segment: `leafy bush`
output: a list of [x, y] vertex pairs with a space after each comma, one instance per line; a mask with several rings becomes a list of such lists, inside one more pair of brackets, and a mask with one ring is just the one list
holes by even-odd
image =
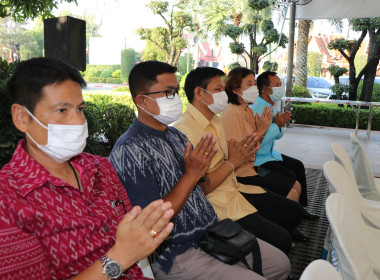
[[86, 103], [86, 107], [84, 112], [88, 123], [89, 131], [89, 135], [88, 142], [93, 149], [95, 153], [99, 154], [103, 156], [108, 156], [117, 140], [129, 127], [136, 117], [135, 112], [135, 108], [130, 94], [101, 94], [98, 93], [94, 94], [84, 94], [83, 96]]
[[263, 70], [266, 71], [277, 71], [278, 67], [278, 66], [277, 62], [274, 62], [272, 63], [268, 61], [265, 61], [263, 65]]
[[121, 86], [119, 87], [114, 89], [111, 91], [117, 92], [121, 92], [130, 93], [129, 87], [127, 86]]
[[101, 70], [100, 77], [103, 78], [112, 78], [112, 73], [115, 72], [111, 69], [106, 69], [102, 71]]
[[108, 78], [112, 78], [112, 73], [119, 69], [120, 69], [120, 65], [87, 65], [85, 73], [84, 71], [83, 74], [87, 81], [87, 77], [97, 77]]
[[305, 87], [295, 84], [293, 87], [293, 97], [306, 98], [311, 98], [311, 95], [309, 90]]
[[[350, 128], [355, 128], [356, 122], [356, 115], [353, 109], [344, 107], [339, 107], [334, 104], [312, 104], [312, 106], [306, 105], [293, 104], [292, 116], [292, 120], [294, 120], [294, 123], [314, 125], [335, 127]], [[369, 110], [365, 109], [360, 109], [359, 128], [362, 129], [367, 129], [368, 121]], [[372, 126], [372, 130], [380, 130], [380, 112], [376, 111], [373, 115]], [[328, 106], [333, 105], [335, 106]]]
[[233, 70], [231, 69], [242, 66], [237, 62], [235, 62], [229, 65], [229, 69]]
[[120, 84], [121, 82], [120, 78], [106, 78], [105, 81], [107, 83], [116, 84]]
[[[380, 84], [375, 82], [373, 87], [372, 98], [372, 102], [380, 102]], [[363, 85], [363, 81], [362, 80], [359, 84], [358, 89], [358, 100], [359, 100], [362, 90]]]
[[85, 78], [88, 84], [89, 83], [97, 83], [98, 81], [98, 77], [85, 77]]
[[121, 55], [121, 80], [124, 81], [128, 81], [129, 74], [133, 67], [134, 67], [134, 63], [136, 62], [136, 52], [133, 48], [130, 48], [122, 50]]
[[117, 70], [112, 73], [112, 77], [117, 78], [119, 78], [120, 80], [121, 70], [119, 69]]
[[23, 136], [23, 134], [17, 130], [13, 124], [12, 119], [10, 108], [10, 104], [6, 90], [6, 86], [9, 79], [13, 73], [16, 65], [15, 63], [8, 64], [8, 62], [0, 58], [0, 118], [0, 168], [5, 164], [10, 161], [13, 154], [15, 148], [18, 142]]

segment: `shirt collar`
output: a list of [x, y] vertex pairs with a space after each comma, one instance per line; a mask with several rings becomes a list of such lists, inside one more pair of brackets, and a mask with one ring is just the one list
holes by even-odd
[[258, 104], [264, 104], [265, 106], [269, 106], [268, 105], [272, 107], [273, 105], [268, 102], [259, 96], [258, 95], [256, 102], [258, 102]]
[[[40, 187], [48, 182], [56, 186], [70, 186], [62, 180], [51, 175], [47, 169], [46, 169], [37, 161], [28, 154], [25, 149], [26, 143], [26, 139], [20, 140], [11, 160], [8, 167], [11, 171], [17, 181], [17, 184], [21, 193], [24, 197], [33, 190]], [[89, 179], [93, 183], [92, 179], [96, 173], [98, 160], [95, 158], [85, 157], [86, 153], [82, 153], [70, 160], [83, 167], [83, 171], [81, 175], [83, 185], [92, 188], [93, 184], [85, 182], [85, 177]]]
[[153, 128], [143, 123], [136, 118], [133, 122], [133, 129], [134, 129], [140, 132], [142, 131], [146, 133], [147, 134], [155, 136], [162, 138], [165, 138], [168, 130], [168, 125], [166, 131], [161, 131]]
[[214, 122], [220, 122], [220, 120], [219, 116], [215, 114], [213, 118], [212, 118], [210, 122], [199, 110], [190, 103], [189, 103], [186, 110], [193, 119], [199, 124], [201, 129], [203, 130], [206, 129], [207, 126]]

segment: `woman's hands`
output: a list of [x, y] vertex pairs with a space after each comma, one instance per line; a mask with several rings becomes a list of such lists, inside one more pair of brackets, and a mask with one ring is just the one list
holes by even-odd
[[233, 164], [235, 169], [236, 169], [243, 164], [250, 162], [252, 158], [260, 147], [259, 140], [255, 132], [248, 135], [243, 138], [240, 142], [236, 142], [233, 138], [229, 141], [228, 146], [228, 157], [227, 161]]

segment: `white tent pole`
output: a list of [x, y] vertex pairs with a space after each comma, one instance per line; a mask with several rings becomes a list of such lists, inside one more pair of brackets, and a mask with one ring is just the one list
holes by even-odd
[[292, 96], [292, 84], [293, 68], [294, 48], [294, 41], [295, 25], [295, 21], [296, 5], [292, 0], [288, 0], [291, 1], [290, 8], [290, 12], [289, 33], [288, 54], [287, 74], [286, 89], [286, 96]]

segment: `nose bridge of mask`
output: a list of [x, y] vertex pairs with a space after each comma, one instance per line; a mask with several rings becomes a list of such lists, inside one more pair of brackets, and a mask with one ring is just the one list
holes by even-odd
[[24, 108], [27, 112], [39, 125], [48, 130], [48, 127], [42, 124], [25, 106], [23, 106]]

